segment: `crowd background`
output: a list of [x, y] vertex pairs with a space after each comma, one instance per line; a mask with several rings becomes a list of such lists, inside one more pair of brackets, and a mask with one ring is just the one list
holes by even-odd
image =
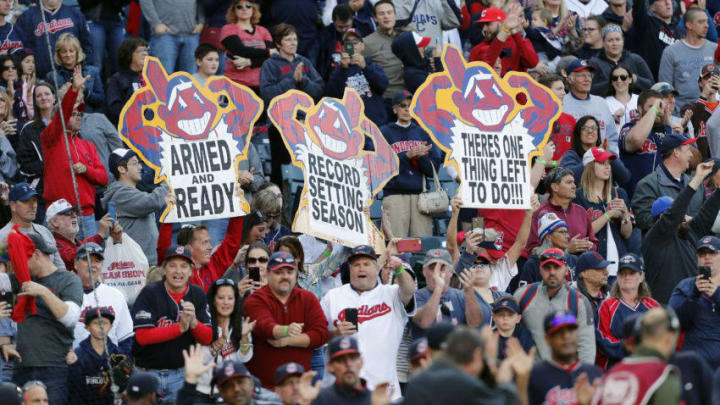
[[[0, 404], [220, 403], [295, 404], [579, 403], [720, 404], [720, 119], [719, 3], [714, 0], [449, 0], [0, 0], [0, 372]], [[314, 98], [341, 97], [346, 87], [358, 91], [366, 112], [399, 156], [400, 169], [366, 212], [387, 237], [387, 251], [380, 256], [368, 246], [343, 246], [289, 230], [303, 187], [302, 173], [293, 167], [279, 132], [263, 114], [252, 134], [247, 160], [239, 164], [237, 187], [251, 203], [252, 212], [242, 217], [174, 225], [158, 223], [159, 213], [177, 201], [174, 192], [121, 141], [117, 129], [122, 107], [143, 84], [142, 69], [147, 55], [158, 57], [167, 72], [189, 72], [200, 86], [216, 74], [252, 89], [264, 102], [295, 88]], [[541, 155], [531, 162], [532, 209], [466, 209], [456, 196], [444, 212], [428, 215], [418, 210], [418, 198], [437, 170], [442, 186], [452, 198], [461, 179], [442, 165], [444, 154], [409, 114], [412, 95], [431, 73], [443, 70], [440, 53], [445, 43], [455, 44], [469, 61], [484, 61], [502, 76], [511, 71], [527, 72], [556, 94], [563, 110]], [[167, 107], [179, 112], [195, 100], [180, 91]], [[476, 87], [477, 100], [492, 96]]]

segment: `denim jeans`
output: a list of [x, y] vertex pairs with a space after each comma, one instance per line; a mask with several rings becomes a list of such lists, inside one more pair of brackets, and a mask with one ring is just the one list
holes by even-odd
[[159, 384], [159, 393], [162, 394], [162, 398], [157, 397], [157, 404], [175, 404], [178, 393], [184, 384], [185, 373], [183, 368], [175, 369], [165, 369], [161, 370], [155, 369], [145, 369], [137, 368], [143, 371], [153, 374], [158, 378]]
[[150, 43], [150, 54], [160, 59], [161, 62], [168, 75], [177, 71], [184, 71], [191, 74], [196, 72], [197, 67], [195, 61], [194, 54], [199, 42], [199, 34], [190, 35], [156, 34], [151, 36]]
[[68, 398], [68, 388], [67, 384], [68, 376], [68, 366], [60, 366], [58, 367], [18, 367], [15, 372], [14, 379], [16, 384], [21, 387], [29, 381], [38, 380], [47, 386], [47, 392], [50, 405], [66, 405]]
[[80, 230], [77, 235], [77, 239], [83, 240], [89, 237], [91, 237], [98, 233], [98, 224], [96, 220], [94, 214], [83, 216], [78, 216], [78, 222]]
[[106, 50], [111, 62], [110, 66], [113, 73], [117, 71], [118, 64], [117, 55], [118, 49], [125, 37], [125, 27], [123, 22], [112, 22], [104, 21], [96, 22], [88, 21], [91, 43], [93, 52], [92, 59], [88, 61], [91, 65], [96, 66], [101, 72], [103, 67], [103, 60]]
[[211, 246], [216, 247], [225, 239], [226, 231], [228, 226], [229, 218], [201, 221], [200, 225], [201, 224], [206, 226], [211, 240]]
[[320, 347], [313, 350], [311, 360], [311, 370], [317, 373], [313, 380], [313, 384], [314, 383], [319, 380], [322, 380], [324, 374], [325, 366], [324, 347]]

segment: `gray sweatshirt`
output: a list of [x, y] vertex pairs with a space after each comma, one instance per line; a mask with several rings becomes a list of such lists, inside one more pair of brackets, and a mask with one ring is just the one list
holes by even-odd
[[204, 9], [201, 2], [194, 0], [140, 0], [140, 4], [143, 16], [149, 21], [153, 34], [156, 26], [161, 23], [167, 25], [171, 30], [171, 34], [176, 35], [187, 35], [191, 34], [197, 24], [205, 23]]
[[108, 185], [102, 200], [102, 204], [106, 209], [108, 202], [112, 201], [116, 202], [118, 220], [124, 232], [140, 245], [151, 266], [157, 264], [157, 242], [159, 234], [155, 218], [155, 212], [165, 207], [165, 197], [168, 191], [168, 186], [165, 181], [151, 193], [144, 192], [134, 187], [127, 186], [123, 183], [117, 181]]
[[676, 97], [675, 112], [677, 114], [682, 106], [688, 103], [693, 102], [700, 96], [700, 89], [698, 85], [698, 78], [701, 72], [703, 66], [713, 63], [713, 57], [717, 44], [705, 40], [703, 45], [696, 47], [689, 46], [683, 39], [665, 48], [662, 55], [659, 69], [658, 82], [669, 82], [680, 94]]
[[619, 134], [613, 116], [610, 111], [604, 98], [592, 95], [588, 95], [588, 99], [582, 100], [576, 97], [570, 92], [564, 97], [562, 105], [563, 112], [571, 115], [577, 120], [582, 117], [588, 115], [592, 116], [599, 122], [601, 138], [603, 139], [608, 138], [609, 150], [618, 156], [619, 150], [618, 144]]
[[110, 172], [108, 159], [113, 150], [125, 147], [118, 134], [117, 130], [104, 114], [100, 113], [84, 113], [82, 124], [80, 131], [80, 137], [91, 142], [96, 146], [99, 157], [107, 171], [108, 175], [108, 183], [116, 181], [114, 175]]
[[404, 82], [403, 71], [403, 63], [391, 50], [392, 41], [402, 32], [394, 29], [392, 34], [388, 35], [376, 29], [376, 31], [363, 39], [365, 46], [363, 55], [382, 67], [388, 79], [388, 86], [383, 94], [383, 98], [388, 99], [392, 99], [396, 94], [406, 90]]
[[[458, 8], [452, 9], [455, 4], [454, 0], [418, 0], [417, 7], [409, 25], [415, 31], [422, 36], [437, 40], [437, 43], [442, 44], [442, 36], [443, 30], [448, 30], [459, 27], [461, 22], [456, 12], [460, 12]], [[416, 0], [394, 0], [397, 16], [397, 20], [407, 19], [410, 15], [416, 2]]]
[[720, 158], [720, 109], [716, 108], [706, 123], [706, 129], [707, 127], [706, 136], [708, 137], [708, 141], [710, 149], [711, 157], [716, 158]]

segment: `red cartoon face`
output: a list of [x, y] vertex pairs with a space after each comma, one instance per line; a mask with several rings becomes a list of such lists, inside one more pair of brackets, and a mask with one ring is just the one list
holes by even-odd
[[462, 94], [456, 92], [452, 95], [458, 107], [460, 115], [465, 121], [472, 123], [481, 129], [494, 131], [502, 129], [514, 104], [514, 100], [506, 93], [502, 89], [496, 82], [490, 72], [485, 72], [484, 69], [477, 68], [469, 70], [474, 74], [466, 76], [465, 86]]
[[309, 128], [313, 131], [320, 141], [323, 152], [336, 159], [343, 159], [348, 157], [355, 156], [358, 152], [363, 139], [361, 132], [353, 130], [345, 106], [334, 100], [325, 99], [317, 112], [309, 116], [307, 120]]
[[190, 140], [205, 139], [214, 122], [217, 111], [216, 105], [211, 102], [189, 80], [182, 78], [172, 79], [168, 84], [168, 94], [166, 106], [159, 106], [158, 111], [165, 122], [167, 130], [172, 134]]

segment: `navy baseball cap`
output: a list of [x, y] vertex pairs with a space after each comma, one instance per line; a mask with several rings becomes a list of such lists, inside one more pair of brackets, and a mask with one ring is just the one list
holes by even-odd
[[112, 173], [117, 169], [118, 165], [121, 161], [129, 159], [134, 156], [138, 156], [135, 152], [129, 149], [121, 148], [117, 148], [112, 151], [108, 160], [108, 164]]
[[448, 336], [456, 327], [449, 322], [433, 323], [427, 330], [426, 335], [428, 341], [428, 345], [431, 350], [441, 350], [444, 348], [444, 344]]
[[639, 273], [639, 272], [643, 272], [643, 261], [642, 257], [634, 253], [628, 253], [620, 258], [618, 262], [618, 271], [623, 270], [621, 269], [627, 268]]
[[35, 232], [29, 232], [25, 234], [32, 241], [36, 248], [38, 250], [47, 255], [54, 254], [57, 250], [56, 246], [48, 244], [43, 237], [43, 236]]
[[348, 262], [352, 262], [356, 257], [360, 257], [362, 256], [369, 257], [375, 261], [378, 257], [373, 248], [367, 245], [359, 245], [351, 250], [351, 252], [347, 259]]
[[282, 268], [291, 268], [297, 270], [298, 268], [293, 255], [287, 252], [278, 251], [272, 254], [268, 260], [267, 269], [269, 271], [273, 271], [278, 270]]
[[277, 368], [275, 374], [274, 385], [277, 386], [281, 385], [286, 379], [293, 376], [297, 376], [302, 375], [305, 371], [302, 365], [294, 362], [290, 362], [282, 365]]
[[166, 264], [168, 260], [172, 258], [178, 257], [186, 259], [192, 266], [193, 264], [192, 256], [189, 249], [184, 246], [180, 245], [175, 245], [167, 249], [164, 261]]
[[87, 309], [84, 313], [84, 324], [87, 325], [93, 320], [99, 317], [101, 317], [109, 319], [111, 323], [114, 322], [115, 317], [115, 313], [112, 307], [103, 306], [101, 307], [92, 307]]
[[75, 259], [81, 258], [85, 258], [89, 254], [98, 256], [102, 260], [104, 260], [104, 249], [99, 245], [93, 242], [87, 242], [82, 245], [78, 248], [76, 252]]
[[38, 194], [35, 189], [26, 182], [20, 182], [11, 187], [9, 193], [9, 201], [28, 201], [31, 197], [39, 195]]
[[641, 334], [641, 325], [642, 317], [643, 313], [636, 312], [632, 314], [625, 319], [622, 324], [623, 339], [632, 342], [638, 342]]
[[500, 310], [508, 310], [520, 315], [520, 310], [518, 305], [516, 301], [513, 297], [504, 297], [499, 300], [493, 304], [492, 311], [494, 313]]
[[607, 268], [607, 266], [614, 263], [614, 262], [606, 260], [598, 253], [593, 251], [591, 252], [586, 252], [580, 255], [575, 267], [575, 273], [579, 274], [584, 271], [590, 269], [602, 269]]
[[674, 200], [670, 197], [666, 196], [661, 196], [654, 201], [651, 207], [651, 217], [655, 218], [664, 212], [671, 207]]
[[578, 72], [584, 70], [595, 70], [595, 67], [588, 63], [588, 61], [583, 59], [576, 59], [570, 63], [566, 69], [567, 74], [574, 72]]
[[157, 377], [151, 373], [136, 371], [131, 376], [128, 381], [126, 392], [131, 392], [137, 394], [150, 394], [159, 392], [159, 382]]
[[0, 405], [21, 405], [22, 401], [22, 390], [16, 385], [12, 383], [7, 382], [0, 384]]
[[720, 251], [720, 238], [710, 235], [709, 235], [702, 238], [697, 242], [696, 247], [696, 251], [700, 251], [702, 249], [708, 249], [712, 251], [712, 252], [716, 252]]
[[685, 145], [693, 143], [697, 141], [697, 139], [688, 137], [682, 134], [673, 133], [664, 137], [660, 145], [659, 150], [662, 153], [669, 150]]
[[345, 355], [352, 354], [360, 354], [359, 350], [359, 346], [357, 341], [355, 337], [349, 336], [338, 336], [331, 340], [328, 345], [329, 361]]
[[226, 360], [214, 366], [211, 384], [220, 387], [229, 380], [238, 377], [254, 378], [253, 377], [245, 366], [241, 361], [230, 360]]
[[544, 321], [544, 329], [546, 334], [549, 335], [553, 334], [562, 328], [569, 327], [577, 329], [578, 325], [576, 317], [571, 313], [564, 310], [558, 310], [550, 313], [545, 316]]
[[395, 106], [408, 99], [412, 99], [413, 95], [409, 91], [405, 90], [402, 91], [397, 93], [392, 99], [392, 105]]
[[416, 361], [422, 358], [427, 358], [429, 355], [429, 351], [428, 342], [427, 338], [425, 337], [414, 340], [410, 347], [410, 351], [409, 356], [411, 362]]
[[0, 256], [0, 263], [5, 263], [10, 261], [9, 253], [7, 252], [6, 252], [1, 255]]

